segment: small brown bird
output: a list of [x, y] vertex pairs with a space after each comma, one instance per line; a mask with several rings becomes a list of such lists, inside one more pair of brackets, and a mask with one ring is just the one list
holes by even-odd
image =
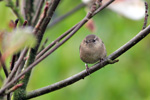
[[86, 67], [87, 72], [89, 73], [88, 70], [88, 65], [86, 64], [92, 64], [98, 62], [96, 61], [100, 61], [103, 60], [106, 56], [107, 55], [105, 46], [103, 42], [100, 38], [93, 34], [86, 36], [84, 40], [81, 42], [79, 50], [80, 50], [80, 57], [82, 61], [86, 63], [85, 65]]

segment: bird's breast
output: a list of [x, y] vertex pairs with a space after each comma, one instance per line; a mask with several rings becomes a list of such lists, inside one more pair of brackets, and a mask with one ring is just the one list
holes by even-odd
[[91, 47], [87, 47], [83, 48], [81, 46], [80, 50], [81, 48], [80, 53], [80, 57], [84, 62], [89, 63], [94, 63], [101, 59], [101, 56], [103, 52], [101, 52], [101, 48], [102, 50], [101, 46], [95, 46]]

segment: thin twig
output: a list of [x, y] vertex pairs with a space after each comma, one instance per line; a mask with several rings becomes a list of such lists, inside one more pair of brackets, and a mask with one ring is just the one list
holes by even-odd
[[[128, 42], [121, 47], [110, 55], [100, 63], [96, 64], [93, 66], [89, 68], [89, 72], [92, 73], [102, 68], [108, 64], [109, 64], [109, 61], [110, 59], [113, 60], [120, 56], [121, 55], [136, 44], [146, 36], [150, 33], [150, 24], [149, 26], [140, 32]], [[86, 70], [83, 70], [83, 71], [66, 79], [61, 81], [45, 87], [32, 91], [28, 93], [26, 98], [29, 99], [51, 92], [55, 91], [62, 88], [70, 85], [80, 80], [85, 78], [85, 77], [89, 75]]]
[[33, 1], [35, 0], [24, 0], [24, 2], [25, 6], [24, 4], [25, 9], [24, 7], [25, 13], [25, 18], [28, 22], [28, 25], [31, 25], [31, 23], [33, 16], [34, 12], [34, 8]]
[[22, 52], [18, 60], [15, 65], [8, 78], [7, 79], [5, 84], [6, 84], [10, 81], [11, 81], [14, 76], [16, 73], [18, 69], [18, 68], [23, 60], [23, 59], [25, 56], [27, 52], [27, 48], [25, 48]]
[[[35, 47], [34, 48], [30, 48], [29, 52], [29, 56], [28, 60], [27, 60], [24, 68], [28, 69], [29, 65], [33, 63], [35, 59], [37, 52], [37, 51], [39, 47], [44, 34], [46, 28], [51, 19], [52, 15], [54, 14], [55, 10], [57, 7], [60, 1], [61, 0], [53, 0], [49, 3], [47, 2], [41, 17], [40, 18], [40, 19], [34, 29], [33, 32], [37, 39], [37, 43]], [[14, 99], [24, 99], [26, 95], [26, 88], [29, 81], [29, 80], [32, 70], [31, 70], [27, 72], [26, 72], [23, 80], [19, 81], [24, 84], [23, 85], [23, 86], [17, 89], [14, 93]], [[20, 95], [18, 98], [17, 95]]]
[[16, 0], [16, 7], [19, 7], [19, 0]]
[[42, 9], [41, 9], [43, 6], [45, 0], [40, 0], [37, 7], [35, 14], [32, 20], [32, 26], [35, 26], [38, 20]]
[[[36, 65], [50, 54], [53, 52], [59, 47], [63, 44], [70, 38], [84, 25], [92, 16], [93, 12], [90, 11], [84, 19], [80, 21], [78, 26], [63, 40], [61, 42], [57, 43], [55, 47], [48, 52], [44, 54], [44, 55], [34, 62], [29, 66], [21, 73], [17, 76], [10, 82], [3, 87], [0, 91], [0, 95], [3, 94], [3, 93], [6, 89], [11, 87], [13, 84], [14, 83], [21, 77], [28, 72]], [[53, 12], [50, 12], [49, 15], [53, 14]], [[104, 6], [106, 5], [102, 6], [99, 8], [103, 7], [102, 8], [107, 6]], [[104, 10], [102, 9], [98, 11]], [[108, 4], [110, 2], [109, 0]], [[93, 9], [92, 11], [94, 11]], [[59, 3], [59, 0], [58, 1]]]
[[116, 0], [110, 0], [109, 2], [103, 5], [103, 7], [99, 7], [93, 14], [92, 16], [93, 16], [98, 13], [98, 12], [102, 10], [108, 6], [113, 2]]
[[52, 24], [51, 22], [49, 26], [48, 24], [48, 29], [49, 29], [55, 25], [63, 20], [68, 17], [82, 8], [86, 6], [84, 5], [86, 4], [82, 3], [78, 5], [70, 11], [63, 15], [55, 19], [54, 20], [53, 22], [52, 20]]
[[8, 94], [6, 94], [7, 96], [7, 100], [11, 100], [11, 96], [9, 92]]
[[[46, 27], [47, 27], [48, 24], [50, 21], [51, 20], [52, 16], [55, 11], [56, 8], [59, 3], [60, 0], [52, 0], [51, 3], [49, 4], [50, 7], [48, 9], [47, 13], [46, 13], [46, 17], [43, 19], [38, 21], [38, 24], [36, 25], [36, 27], [39, 27], [39, 29], [37, 29], [35, 28], [36, 35], [38, 33], [38, 31], [41, 32], [42, 35], [45, 32]], [[40, 24], [39, 23], [40, 23]], [[39, 26], [40, 25], [40, 26]]]
[[[34, 9], [37, 9], [41, 0], [34, 0]], [[45, 0], [45, 1], [46, 1], [47, 0]]]
[[[18, 52], [18, 53], [13, 55], [11, 63], [11, 68], [10, 66], [11, 72], [14, 67], [15, 62], [17, 61], [20, 55], [20, 52]], [[23, 26], [22, 24], [23, 29], [27, 24], [27, 21], [24, 21]]]
[[[17, 57], [15, 53], [12, 57], [10, 69], [12, 72], [12, 70], [14, 67], [16, 60]], [[16, 19], [15, 21], [15, 25], [14, 30], [16, 28], [19, 21], [19, 19]], [[11, 94], [9, 92], [7, 95], [7, 100], [10, 100], [11, 98]], [[19, 1], [17, 0], [16, 1], [16, 5], [18, 8], [19, 4]]]
[[24, 21], [24, 19], [23, 17], [20, 13], [20, 9], [19, 8], [15, 6], [14, 2], [11, 0], [6, 0], [8, 8], [9, 7], [10, 7], [19, 20], [22, 25]]
[[38, 53], [42, 51], [45, 47], [46, 43], [48, 42], [48, 38], [46, 38], [46, 39], [39, 50]]
[[4, 80], [2, 76], [1, 75], [0, 73], [0, 79], [2, 84]]
[[2, 59], [1, 51], [0, 53], [0, 63], [4, 71], [6, 77], [8, 77], [9, 74], [5, 63], [3, 57]]
[[145, 4], [145, 15], [143, 27], [142, 29], [145, 29], [147, 25], [148, 15], [148, 5], [146, 1]]
[[51, 48], [58, 42], [70, 33], [79, 23], [75, 25], [70, 29], [64, 33], [54, 41], [45, 48], [40, 52], [38, 54], [36, 57], [36, 60], [39, 58], [46, 52]]
[[24, 58], [20, 65], [16, 73], [16, 76], [21, 73], [22, 69], [24, 68], [25, 62], [26, 60]]
[[[72, 31], [79, 23], [74, 26], [69, 30], [63, 34], [49, 45], [49, 46], [44, 49], [37, 55], [36, 59], [38, 59], [40, 57], [46, 52], [53, 46], [58, 42]], [[101, 7], [97, 10], [95, 11], [97, 12], [102, 10], [109, 5], [107, 4], [110, 4], [110, 2], [113, 3], [111, 2], [115, 0], [112, 0], [106, 4], [102, 7]], [[95, 13], [91, 16], [93, 16], [98, 13], [93, 12]]]
[[[12, 57], [10, 68], [10, 70], [12, 70], [14, 66], [16, 59], [16, 55], [15, 53]], [[19, 21], [19, 19], [16, 19], [15, 22], [14, 30], [16, 28]]]
[[11, 71], [13, 69], [16, 59], [16, 55], [15, 53], [12, 57], [10, 69]]
[[[53, 42], [47, 47], [38, 54], [36, 58], [37, 59], [41, 56], [46, 52], [59, 41], [63, 38], [59, 38], [57, 39]], [[107, 4], [102, 7], [101, 7], [95, 11], [93, 15], [91, 16], [93, 16], [98, 13], [98, 12], [102, 10], [114, 1], [115, 0], [111, 0], [111, 1], [107, 3]], [[64, 37], [70, 33], [75, 27], [77, 25], [79, 24], [76, 24], [76, 25], [68, 31], [66, 32], [61, 36], [59, 37]]]

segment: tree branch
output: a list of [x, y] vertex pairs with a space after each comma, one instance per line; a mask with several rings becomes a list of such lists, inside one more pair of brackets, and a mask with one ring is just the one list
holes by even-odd
[[19, 2], [20, 4], [19, 0], [16, 0], [16, 7], [19, 7]]
[[[58, 43], [57, 43], [55, 47], [48, 52], [44, 54], [44, 55], [34, 62], [29, 66], [21, 73], [17, 76], [10, 82], [3, 87], [0, 91], [0, 95], [5, 93], [3, 92], [8, 88], [10, 88], [13, 84], [14, 83], [22, 76], [28, 72], [36, 65], [44, 59], [58, 48], [63, 44], [69, 39], [83, 26], [92, 16], [95, 11], [96, 10], [94, 6], [90, 9], [92, 10], [84, 17], [86, 18], [82, 18], [84, 19], [80, 21], [78, 25], [65, 39]], [[54, 11], [51, 9], [54, 9], [58, 4], [60, 0], [55, 0], [54, 6], [53, 4], [50, 8], [49, 6], [48, 15], [48, 16], [53, 14]], [[44, 32], [46, 27], [42, 27], [48, 24], [48, 21], [46, 20], [50, 20], [52, 18], [50, 17], [47, 18], [47, 16], [43, 21], [43, 22], [46, 21], [46, 22], [47, 23], [43, 23], [39, 26], [41, 26], [40, 30], [41, 29], [39, 32], [43, 31], [42, 32], [43, 32], [44, 29]], [[110, 1], [111, 2], [115, 0], [111, 0], [106, 4], [100, 7], [102, 9], [98, 11], [100, 11], [104, 9], [109, 2], [110, 5]], [[34, 31], [37, 33], [38, 33], [38, 31]]]
[[[37, 43], [35, 47], [34, 48], [30, 48], [29, 55], [29, 57], [26, 63], [25, 68], [29, 68], [27, 67], [34, 62], [36, 55], [42, 39], [45, 31], [46, 27], [48, 24], [59, 3], [60, 0], [53, 0], [49, 3], [51, 4], [47, 3], [44, 9], [44, 13], [43, 11], [42, 16], [37, 24], [34, 29], [33, 32], [37, 39]], [[23, 86], [22, 86], [15, 91], [14, 94], [14, 99], [17, 100], [24, 99], [26, 95], [26, 89], [30, 76], [32, 70], [31, 70], [27, 72], [26, 71], [24, 79], [20, 81], [22, 82], [20, 83], [23, 83]]]
[[46, 38], [43, 44], [42, 44], [40, 49], [39, 49], [38, 53], [44, 49], [47, 42], [48, 42], [48, 38]]
[[6, 77], [8, 77], [9, 74], [6, 66], [5, 61], [2, 57], [1, 52], [0, 53], [0, 68], [2, 66], [3, 69]]
[[8, 8], [9, 6], [15, 14], [19, 20], [22, 25], [24, 21], [24, 19], [20, 13], [20, 11], [18, 7], [16, 7], [12, 0], [6, 0]]
[[[89, 68], [89, 70], [90, 74], [102, 68], [108, 64], [109, 64], [109, 60], [113, 60], [117, 58], [132, 47], [136, 44], [146, 36], [150, 33], [150, 24], [149, 26], [140, 32], [128, 42], [121, 47], [110, 55], [100, 63], [96, 64], [93, 66]], [[62, 88], [70, 85], [80, 80], [85, 78], [85, 77], [89, 75], [86, 70], [83, 70], [83, 71], [66, 79], [61, 81], [45, 87], [32, 91], [28, 93], [26, 98], [29, 99], [35, 97], [51, 92], [55, 91]]]
[[34, 0], [25, 0], [24, 2], [25, 6], [24, 4], [25, 15], [25, 19], [28, 21], [28, 25], [31, 25], [32, 20], [34, 12], [34, 5], [33, 4]]
[[148, 16], [148, 5], [146, 1], [145, 4], [145, 15], [143, 27], [142, 29], [146, 28], [147, 24]]
[[19, 56], [18, 60], [15, 65], [9, 76], [6, 81], [6, 85], [9, 81], [13, 80], [12, 79], [15, 75], [18, 69], [18, 68], [23, 60], [23, 58], [24, 58], [26, 54], [28, 49], [26, 48], [25, 48], [20, 55], [20, 58]]
[[[37, 60], [39, 57], [40, 57], [51, 48], [58, 42], [63, 38], [69, 34], [73, 29], [74, 31], [74, 29], [79, 23], [73, 26], [73, 27], [63, 34], [49, 45], [49, 46], [42, 50], [36, 57]], [[92, 15], [93, 16], [97, 14], [99, 12], [105, 8], [115, 0], [110, 0], [110, 2], [106, 3], [106, 4], [95, 11]]]
[[70, 11], [63, 15], [55, 19], [54, 20], [53, 22], [52, 20], [52, 24], [51, 22], [49, 26], [48, 24], [48, 29], [49, 29], [55, 25], [63, 20], [71, 15], [79, 10], [86, 5], [83, 3], [82, 3], [78, 5]]
[[51, 48], [58, 42], [66, 36], [72, 31], [73, 31], [76, 26], [77, 28], [77, 26], [79, 23], [75, 25], [70, 29], [64, 33], [54, 41], [41, 51], [40, 51], [36, 57], [36, 60], [39, 58]]
[[[11, 60], [10, 71], [11, 69], [11, 72], [14, 67], [15, 63], [17, 59], [17, 55], [15, 54], [14, 53]], [[19, 19], [17, 19], [16, 18], [15, 23], [14, 29], [16, 29], [17, 25], [19, 21]], [[16, 2], [17, 2], [17, 1], [16, 0]]]
[[4, 81], [4, 80], [1, 74], [0, 75], [0, 80], [2, 84]]
[[33, 18], [32, 19], [32, 26], [35, 26], [39, 18], [39, 16], [41, 12], [42, 9], [41, 9], [43, 6], [45, 0], [40, 0], [38, 5], [37, 8], [37, 9]]

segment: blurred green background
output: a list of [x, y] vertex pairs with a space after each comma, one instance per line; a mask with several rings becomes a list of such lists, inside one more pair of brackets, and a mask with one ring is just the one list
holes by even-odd
[[[61, 100], [59, 99], [68, 100], [150, 100], [150, 40], [150, 36], [148, 36], [140, 42], [131, 49], [119, 57], [119, 62], [112, 65], [108, 65], [96, 72], [72, 85], [48, 94], [32, 99], [33, 100]], [[79, 53], [79, 47], [80, 43], [84, 37], [91, 33], [86, 27], [82, 27], [73, 37], [52, 54], [39, 64], [33, 69], [29, 84], [27, 90], [30, 91], [49, 85], [69, 77], [85, 69], [84, 63], [80, 60]], [[101, 38], [104, 42], [107, 50], [108, 55], [112, 53], [117, 49], [128, 41], [136, 35], [142, 28], [144, 19], [138, 20], [140, 21], [135, 21], [127, 19], [122, 16], [107, 9], [105, 9], [93, 18], [97, 28], [97, 32], [95, 34]], [[86, 14], [85, 9], [80, 10], [52, 28], [46, 30], [43, 41], [47, 38], [49, 39], [47, 45], [53, 41], [59, 36], [70, 28], [75, 24], [81, 20]], [[8, 24], [10, 20], [15, 20], [16, 18], [10, 9], [6, 7], [4, 2], [0, 2], [0, 30], [8, 30]], [[73, 8], [80, 3], [80, 0], [74, 0], [76, 1], [68, 0], [62, 0], [56, 12], [56, 16], [61, 15], [69, 11]], [[3, 70], [0, 70], [0, 74], [3, 75]], [[7, 60], [9, 65], [10, 60]]]

